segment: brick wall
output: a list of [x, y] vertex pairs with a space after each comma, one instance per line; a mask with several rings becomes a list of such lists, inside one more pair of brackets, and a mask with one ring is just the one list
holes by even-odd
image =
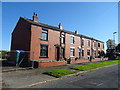
[[39, 63], [40, 68], [41, 67], [45, 67], [56, 66], [60, 65], [64, 65], [68, 62], [63, 61], [65, 62], [45, 62]]
[[[81, 47], [81, 41], [80, 37], [68, 34], [66, 34], [65, 40], [66, 40], [65, 44], [65, 48], [66, 52], [65, 50], [65, 55], [68, 59], [70, 56], [70, 48], [73, 47], [75, 48], [75, 56], [70, 58], [75, 59], [77, 56], [78, 58], [78, 47]], [[70, 41], [70, 36], [73, 36], [75, 40], [74, 44], [71, 44]]]
[[[60, 33], [60, 32], [49, 29], [48, 30], [48, 41], [42, 41], [41, 39], [42, 31], [42, 27], [37, 27], [39, 26], [32, 25], [31, 28], [31, 34], [32, 32], [31, 36], [32, 34], [31, 39], [31, 49], [30, 50], [34, 52], [34, 60], [55, 60], [55, 46], [53, 45], [57, 44], [60, 44], [60, 39], [59, 41]], [[40, 44], [44, 44], [48, 45], [48, 58], [40, 58]]]
[[20, 18], [13, 32], [12, 33], [11, 49], [12, 50], [23, 50], [30, 51], [30, 45], [31, 37], [30, 39], [31, 35], [30, 28], [30, 24], [21, 18]]
[[[66, 64], [66, 61], [62, 62], [61, 61], [55, 62], [49, 62], [49, 60], [56, 60], [56, 48], [57, 47], [53, 46], [57, 44], [60, 45], [60, 32], [55, 30], [49, 29], [48, 30], [48, 41], [42, 41], [41, 38], [42, 32], [42, 28], [41, 26], [33, 25], [32, 25], [23, 19], [21, 17], [17, 24], [12, 34], [11, 50], [23, 50], [30, 51], [34, 52], [34, 56], [32, 52], [30, 55], [30, 59], [32, 60], [32, 59], [40, 61], [42, 60], [44, 61], [48, 60], [48, 62], [45, 62], [39, 63], [39, 66], [45, 67], [50, 66], [62, 65]], [[70, 48], [73, 47], [75, 48], [75, 56], [71, 58], [74, 59], [77, 57], [78, 57], [78, 48], [83, 48], [84, 50], [84, 58], [88, 59], [86, 58], [88, 58], [87, 52], [87, 49], [90, 49], [90, 55], [92, 55], [92, 50], [94, 46], [93, 42], [95, 41], [87, 38], [82, 38], [84, 41], [84, 45], [85, 46], [81, 47], [81, 38], [80, 36], [76, 36], [72, 34], [65, 33], [65, 44], [62, 44], [63, 47], [65, 47], [65, 57], [70, 58], [70, 54]], [[40, 44], [44, 44], [48, 45], [48, 58], [41, 58], [40, 55]], [[96, 45], [98, 46], [98, 43], [100, 43], [100, 47], [96, 47], [95, 49], [96, 51], [96, 56], [98, 56], [98, 50], [101, 51], [103, 50], [103, 46], [104, 44], [100, 42], [96, 41], [97, 42]], [[78, 60], [76, 61], [71, 62], [74, 63], [88, 62], [88, 60]], [[70, 41], [70, 36], [73, 36], [75, 41], [74, 44], [71, 44]], [[90, 46], [87, 45], [87, 40], [90, 40]]]

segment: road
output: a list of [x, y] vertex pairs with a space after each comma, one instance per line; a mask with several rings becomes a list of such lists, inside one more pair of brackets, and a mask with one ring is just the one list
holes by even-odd
[[103, 68], [95, 70], [95, 71], [88, 72], [81, 75], [69, 77], [64, 79], [61, 79], [49, 82], [43, 84], [39, 84], [35, 86], [31, 87], [32, 88], [118, 88], [118, 76], [119, 74], [120, 75], [119, 73], [118, 75], [118, 71], [120, 72], [120, 69], [118, 69], [118, 65], [114, 65], [112, 66]]

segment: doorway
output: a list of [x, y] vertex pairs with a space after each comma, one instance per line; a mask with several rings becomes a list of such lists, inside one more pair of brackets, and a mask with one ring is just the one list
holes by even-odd
[[81, 50], [82, 49], [78, 48], [78, 56], [79, 60], [81, 57]]
[[58, 47], [56, 47], [56, 53], [55, 51], [56, 55], [55, 53], [56, 57], [57, 62], [58, 61], [60, 57], [60, 48]]

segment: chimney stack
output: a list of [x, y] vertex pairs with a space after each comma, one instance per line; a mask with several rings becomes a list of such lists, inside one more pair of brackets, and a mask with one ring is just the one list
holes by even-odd
[[75, 34], [78, 34], [78, 31], [76, 29]]
[[38, 17], [37, 13], [34, 12], [33, 19], [34, 22], [38, 22]]
[[63, 27], [61, 23], [59, 25], [59, 29], [61, 29], [62, 31]]

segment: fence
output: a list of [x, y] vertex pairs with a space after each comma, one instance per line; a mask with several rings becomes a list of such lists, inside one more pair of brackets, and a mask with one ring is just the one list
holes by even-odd
[[14, 66], [18, 68], [18, 67], [27, 68], [25, 67], [29, 68], [27, 67], [31, 68], [34, 68], [35, 67], [35, 63], [36, 63], [34, 60], [34, 52], [28, 51], [18, 50], [14, 50], [16, 51], [10, 51], [7, 55], [7, 59], [2, 62], [2, 66]]

